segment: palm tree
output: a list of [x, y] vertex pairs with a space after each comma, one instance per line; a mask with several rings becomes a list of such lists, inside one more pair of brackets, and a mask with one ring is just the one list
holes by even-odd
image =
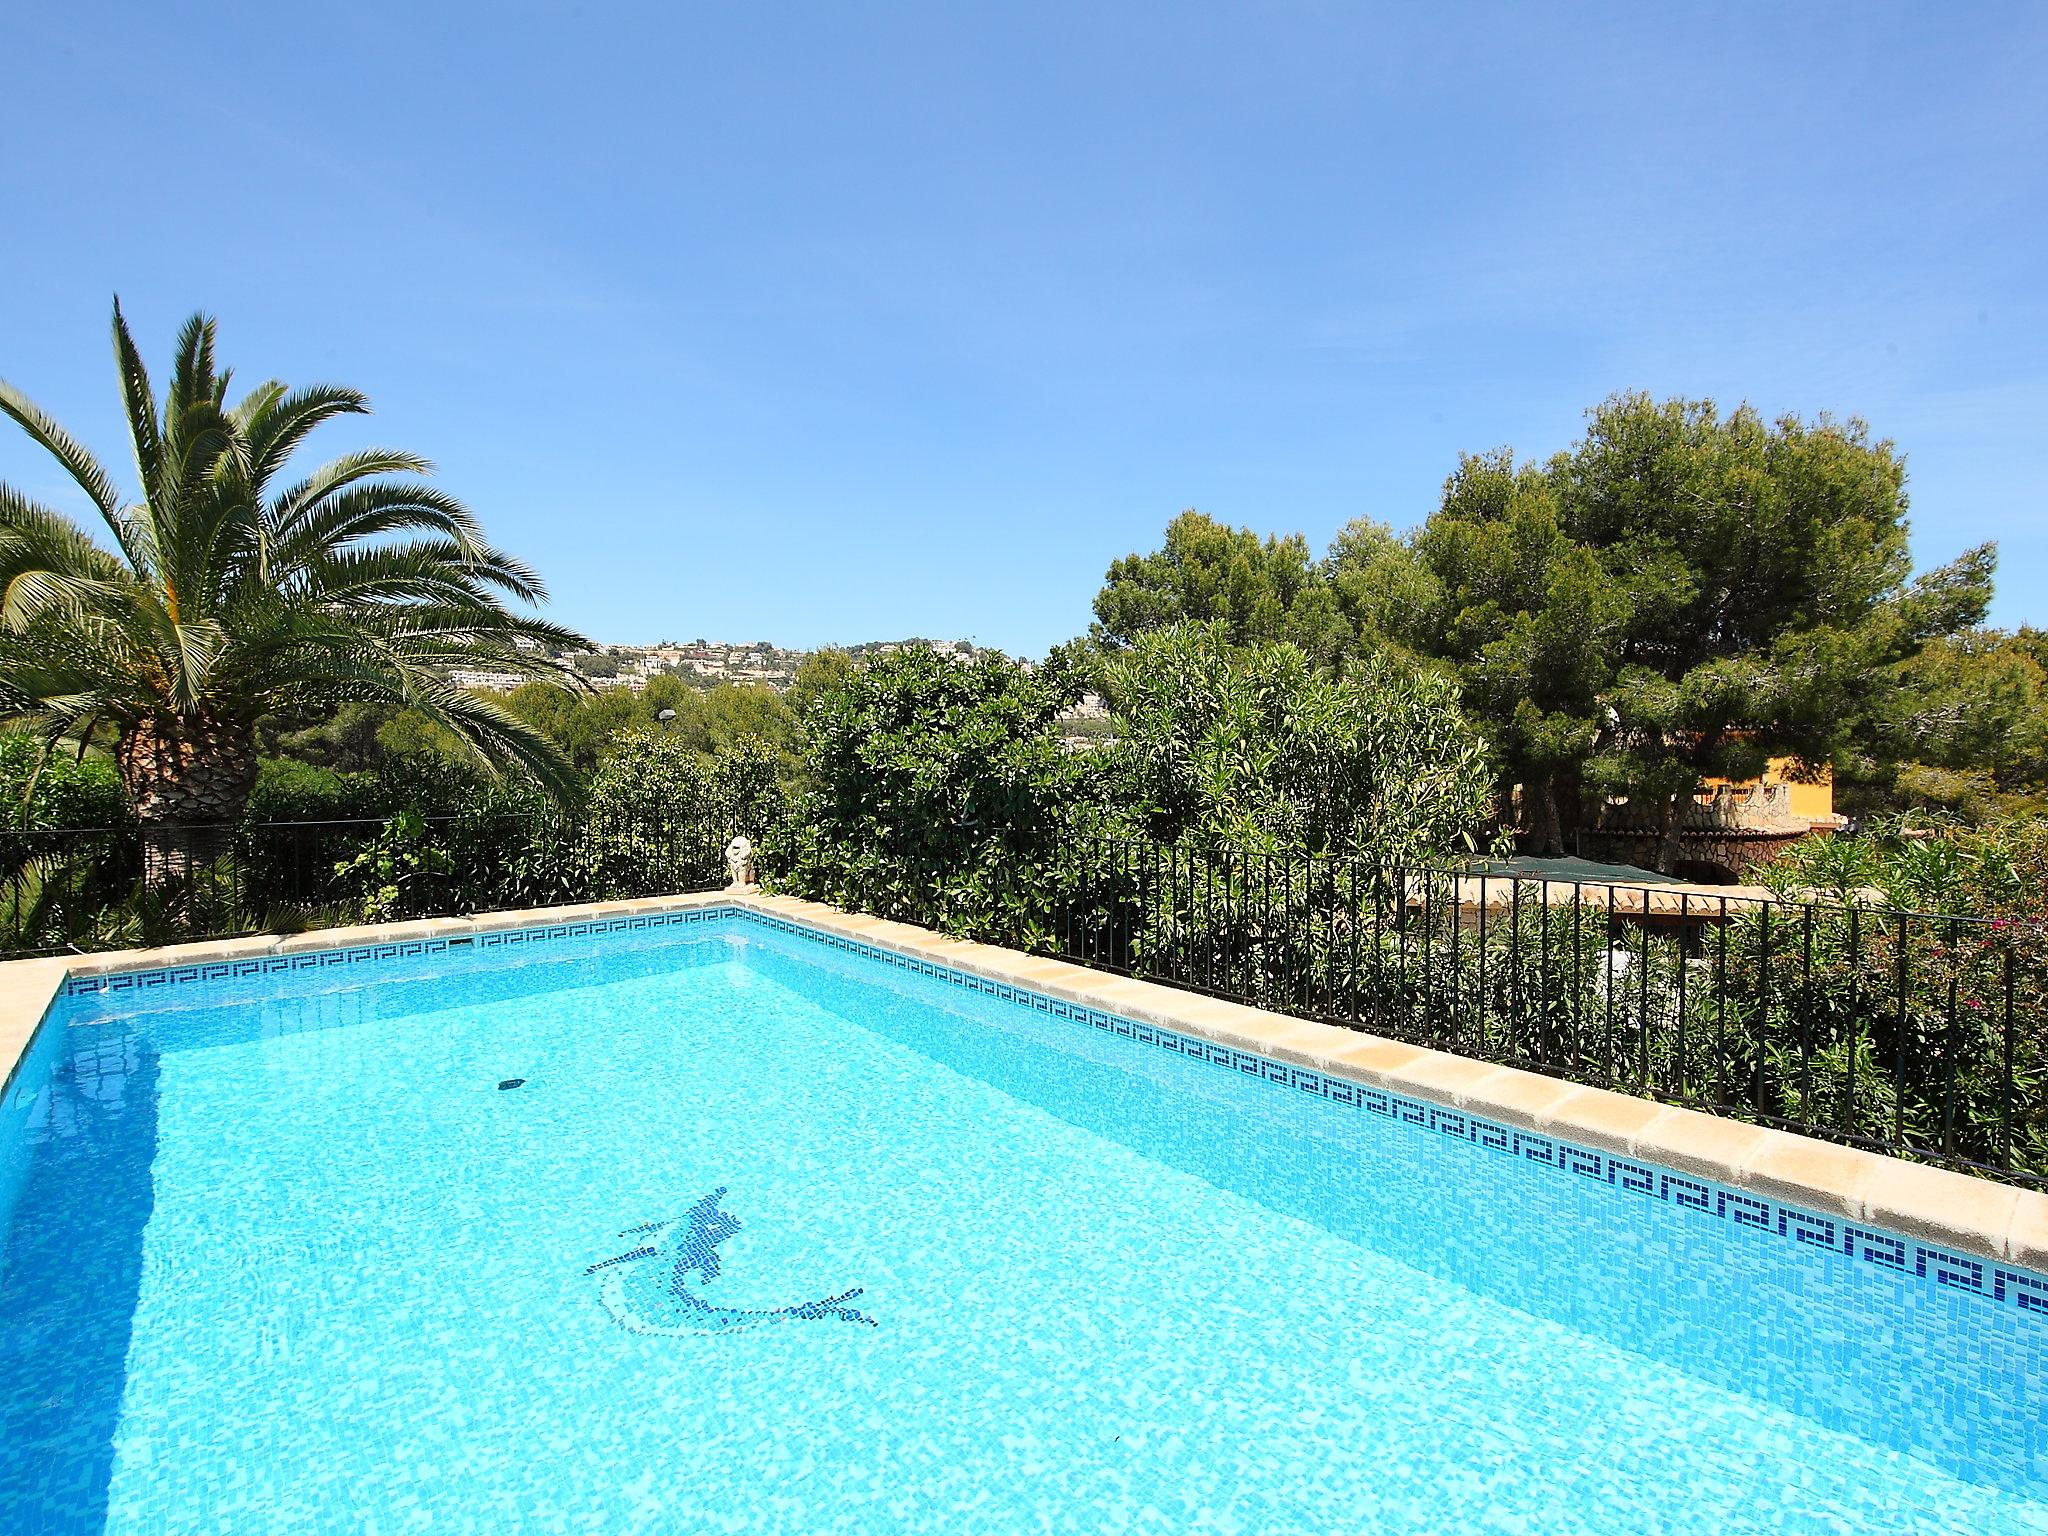
[[111, 725], [118, 769], [144, 832], [145, 878], [153, 882], [220, 851], [255, 782], [257, 719], [366, 700], [410, 707], [459, 735], [495, 770], [525, 770], [558, 795], [571, 791], [570, 768], [549, 742], [505, 710], [445, 679], [451, 664], [571, 681], [549, 648], [588, 648], [580, 635], [506, 607], [543, 601], [543, 584], [526, 566], [487, 545], [471, 512], [421, 479], [431, 466], [413, 453], [371, 448], [347, 454], [280, 488], [273, 483], [312, 430], [334, 417], [368, 414], [366, 397], [346, 387], [263, 384], [229, 407], [227, 370], [215, 370], [215, 322], [197, 314], [183, 327], [168, 393], [160, 405], [116, 300], [112, 336], [142, 499], [126, 503], [104, 466], [22, 392], [0, 380], [0, 408], [46, 449], [92, 503], [111, 548], [61, 514], [0, 483], [0, 716], [51, 743]]

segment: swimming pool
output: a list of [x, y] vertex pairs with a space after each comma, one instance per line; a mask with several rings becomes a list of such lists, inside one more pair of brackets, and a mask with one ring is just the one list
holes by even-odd
[[306, 954], [71, 983], [34, 1043], [0, 1123], [0, 1209], [11, 1208], [0, 1285], [0, 1530], [406, 1530], [1411, 1532], [2048, 1531], [2048, 1288], [2039, 1277], [1524, 1133], [805, 931], [764, 914], [717, 908], [589, 926]]

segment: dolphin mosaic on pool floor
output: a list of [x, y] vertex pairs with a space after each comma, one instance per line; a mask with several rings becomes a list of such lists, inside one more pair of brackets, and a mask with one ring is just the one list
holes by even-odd
[[632, 1248], [588, 1266], [584, 1273], [600, 1277], [600, 1299], [616, 1321], [631, 1332], [656, 1336], [725, 1333], [795, 1321], [837, 1320], [877, 1327], [877, 1320], [849, 1305], [865, 1292], [858, 1286], [824, 1298], [776, 1307], [743, 1307], [707, 1300], [702, 1293], [723, 1276], [719, 1247], [742, 1229], [739, 1219], [721, 1207], [728, 1188], [721, 1186], [703, 1197], [680, 1218], [645, 1223], [619, 1232], [621, 1238], [637, 1240]]

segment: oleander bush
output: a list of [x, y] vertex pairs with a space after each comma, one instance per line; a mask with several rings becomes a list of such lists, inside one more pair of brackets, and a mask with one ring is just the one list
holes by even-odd
[[1465, 717], [1455, 680], [1379, 652], [1339, 677], [1322, 670], [1294, 643], [1232, 645], [1222, 625], [1186, 623], [1148, 632], [1104, 661], [1099, 672], [1115, 729], [1115, 742], [1104, 755], [1105, 809], [1124, 832], [1148, 841], [1260, 855], [1340, 855], [1395, 866], [1428, 866], [1480, 849], [1494, 806], [1494, 767], [1485, 744]]
[[991, 653], [965, 665], [926, 647], [909, 647], [868, 662], [811, 701], [803, 717], [803, 791], [780, 835], [770, 838], [771, 868], [780, 889], [877, 914], [919, 922], [959, 935], [1040, 947], [1050, 939], [1044, 921], [1065, 883], [1062, 833], [1092, 792], [1087, 762], [1061, 748], [1056, 718], [1079, 696], [1079, 679], [1057, 666], [1038, 673]]

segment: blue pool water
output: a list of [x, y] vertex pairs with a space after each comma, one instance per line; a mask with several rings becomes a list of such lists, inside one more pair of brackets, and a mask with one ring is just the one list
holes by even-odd
[[758, 917], [725, 914], [652, 927], [139, 985], [60, 998], [0, 1120], [0, 1532], [365, 1531], [1530, 1533], [2048, 1531], [2048, 1290], [2042, 1282], [1634, 1166], [1232, 1059], [1194, 1059], [1176, 1038], [1004, 998], [799, 935]]

